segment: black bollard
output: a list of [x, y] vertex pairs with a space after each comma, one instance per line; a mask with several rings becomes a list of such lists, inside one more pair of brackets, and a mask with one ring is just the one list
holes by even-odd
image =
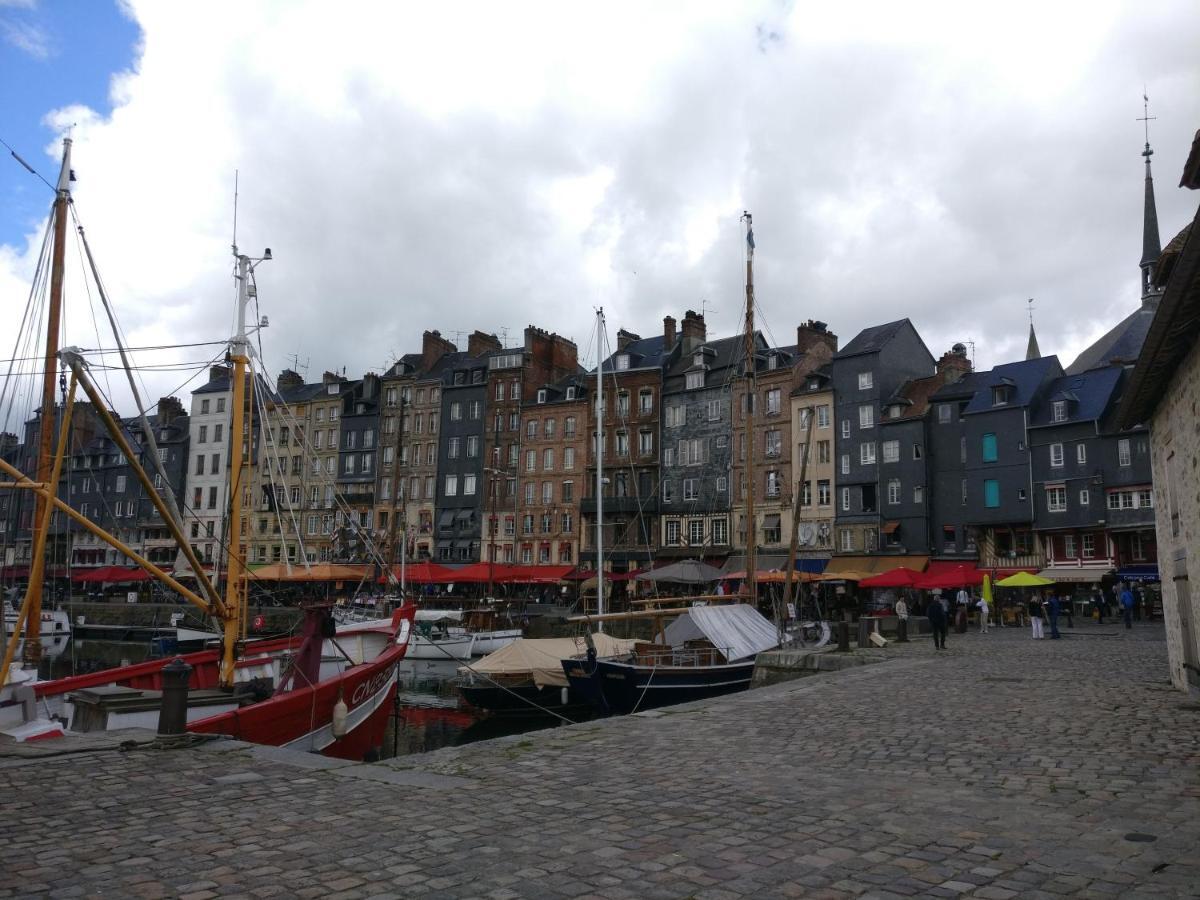
[[900, 618], [897, 623], [897, 642], [900, 643], [908, 642], [908, 620], [905, 618]]
[[848, 621], [837, 622], [838, 645], [837, 652], [849, 652], [850, 648], [849, 636], [850, 628]]
[[857, 647], [862, 648], [866, 648], [870, 647], [871, 621], [865, 618], [860, 618], [858, 625]]
[[186, 733], [189, 681], [193, 668], [180, 657], [177, 657], [161, 669], [163, 678], [162, 699], [157, 733], [161, 736], [180, 735]]

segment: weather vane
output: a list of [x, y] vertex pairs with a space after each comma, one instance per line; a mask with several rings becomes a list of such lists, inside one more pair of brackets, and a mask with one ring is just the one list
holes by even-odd
[[1149, 142], [1149, 122], [1157, 119], [1148, 115], [1148, 96], [1144, 87], [1143, 97], [1144, 103], [1144, 113], [1143, 117], [1138, 118], [1137, 121], [1143, 121], [1145, 130], [1145, 148], [1142, 155], [1148, 157], [1153, 154]]

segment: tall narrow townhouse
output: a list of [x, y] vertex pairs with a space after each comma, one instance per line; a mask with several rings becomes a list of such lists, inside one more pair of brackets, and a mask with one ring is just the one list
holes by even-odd
[[369, 373], [344, 392], [340, 421], [337, 488], [345, 504], [344, 519], [335, 533], [333, 542], [335, 559], [342, 562], [381, 563], [379, 545], [382, 535], [373, 527], [380, 414], [380, 375]]
[[837, 428], [838, 488], [836, 523], [836, 548], [839, 555], [869, 555], [878, 552], [881, 523], [881, 493], [879, 462], [880, 425], [884, 403], [907, 380], [926, 377], [934, 371], [934, 359], [908, 318], [863, 330], [833, 357], [832, 368]]
[[[229, 463], [232, 391], [232, 370], [225, 366], [215, 366], [210, 369], [208, 382], [192, 392], [191, 410], [189, 418], [189, 451], [192, 459], [188, 471], [183, 512], [187, 532], [198, 557], [202, 560], [210, 577], [216, 577], [219, 569], [223, 568], [227, 548], [232, 535], [227, 518], [229, 501], [227, 468]], [[186, 557], [179, 553], [175, 566], [181, 571], [187, 571]]]
[[[624, 329], [618, 330], [616, 351], [601, 362], [604, 401], [601, 413], [604, 442], [601, 506], [604, 529], [604, 570], [621, 574], [648, 567], [659, 547], [660, 441], [663, 377], [663, 368], [676, 342], [674, 318], [665, 318], [663, 334], [645, 338]], [[583, 546], [580, 563], [591, 570], [597, 567], [597, 506], [596, 487], [597, 461], [592, 442], [585, 442], [587, 470], [581, 481], [582, 496]], [[594, 406], [579, 419], [581, 437], [596, 434], [596, 410]], [[594, 371], [587, 379], [588, 395], [594, 397], [596, 380]]]
[[798, 459], [802, 459], [807, 445], [808, 460], [802, 478], [799, 465], [795, 469], [793, 478], [794, 490], [802, 492], [804, 501], [801, 507], [797, 536], [797, 567], [803, 571], [820, 572], [824, 570], [833, 550], [836, 488], [836, 471], [834, 451], [834, 396], [832, 388], [832, 366], [826, 363], [806, 375], [791, 394], [791, 444]]
[[443, 563], [460, 563], [480, 561], [482, 538], [482, 499], [484, 495], [484, 406], [487, 392], [488, 360], [486, 353], [476, 356], [469, 353], [448, 354], [443, 358], [436, 489], [436, 520], [433, 540], [436, 561]]
[[[724, 565], [731, 549], [730, 522], [732, 501], [730, 479], [733, 461], [732, 408], [733, 384], [743, 371], [745, 356], [743, 336], [707, 341], [704, 316], [688, 310], [682, 322], [680, 338], [664, 376], [663, 395], [662, 460], [659, 558], [698, 558], [714, 565]], [[760, 334], [754, 337], [755, 352], [765, 352], [766, 346]]]
[[[798, 410], [803, 422], [792, 423], [792, 395], [805, 381], [808, 374], [829, 363], [837, 345], [837, 336], [829, 333], [824, 323], [810, 321], [798, 328], [796, 345], [762, 350], [755, 355], [753, 452], [754, 458], [754, 522], [748, 525], [748, 499], [741, 486], [748, 483], [746, 460], [749, 453], [744, 432], [747, 419], [747, 377], [738, 378], [733, 385], [732, 437], [737, 449], [732, 462], [732, 481], [738, 488], [732, 503], [735, 549], [726, 566], [729, 571], [745, 570], [748, 537], [752, 534], [756, 544], [756, 569], [763, 570], [786, 568], [797, 490], [802, 492], [801, 502], [804, 507], [812, 507], [813, 478], [806, 466], [804, 484], [799, 484], [801, 455], [810, 451], [806, 444], [808, 408], [802, 405]], [[814, 438], [811, 450], [815, 453], [819, 440]], [[823, 446], [827, 457], [832, 453], [830, 445]]]

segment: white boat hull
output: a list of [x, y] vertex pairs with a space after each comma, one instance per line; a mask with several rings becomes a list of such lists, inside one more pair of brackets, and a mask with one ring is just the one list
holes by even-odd
[[[63, 610], [43, 610], [41, 614], [41, 622], [40, 633], [44, 637], [56, 634], [70, 634], [71, 630], [70, 618], [67, 612]], [[18, 613], [6, 607], [4, 614], [6, 635], [11, 635], [17, 625]]]
[[502, 648], [522, 637], [522, 628], [487, 631], [474, 633], [475, 642], [471, 653], [476, 656], [484, 656]]
[[413, 635], [408, 648], [407, 659], [437, 660], [454, 659], [470, 659], [476, 636], [469, 634], [455, 634], [445, 637], [430, 638], [418, 633]]

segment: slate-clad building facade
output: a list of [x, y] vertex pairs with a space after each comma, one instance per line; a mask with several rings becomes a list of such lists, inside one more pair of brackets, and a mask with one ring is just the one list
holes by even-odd
[[832, 383], [835, 399], [837, 473], [836, 551], [843, 554], [872, 553], [878, 549], [881, 514], [879, 447], [883, 402], [894, 395], [898, 388], [909, 379], [926, 377], [934, 371], [934, 360], [910, 320], [904, 319], [865, 329], [836, 354], [832, 361]]
[[440, 420], [440, 438], [437, 445], [436, 516], [433, 544], [435, 562], [479, 562], [482, 531], [481, 505], [484, 494], [484, 406], [487, 387], [488, 358], [464, 353], [454, 353], [443, 356]]

